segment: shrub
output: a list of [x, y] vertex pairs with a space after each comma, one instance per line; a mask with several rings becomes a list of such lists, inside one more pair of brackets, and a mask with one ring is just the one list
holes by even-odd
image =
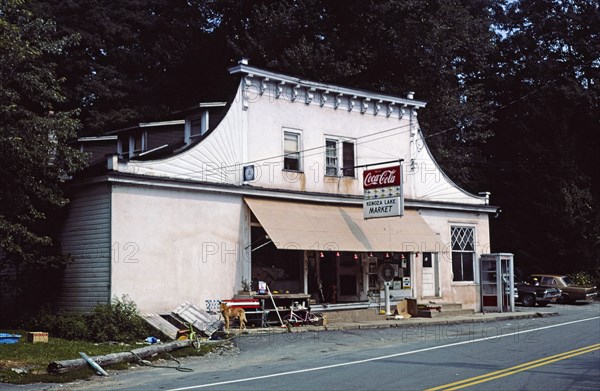
[[89, 329], [89, 338], [94, 341], [98, 342], [105, 341], [131, 341], [145, 338], [153, 332], [143, 319], [138, 314], [137, 308], [136, 304], [124, 295], [122, 299], [114, 298], [111, 304], [101, 304], [95, 307], [91, 315], [88, 316], [87, 322]]
[[42, 309], [38, 315], [23, 324], [23, 329], [41, 331], [48, 331], [52, 336], [71, 340], [85, 340], [97, 342], [106, 342], [110, 341], [127, 342], [144, 339], [148, 336], [157, 334], [138, 314], [137, 307], [134, 302], [124, 296], [120, 299], [116, 298], [109, 304], [98, 304], [89, 315], [70, 313], [52, 313], [49, 308]]
[[[580, 271], [569, 275], [569, 276], [575, 284], [587, 286], [596, 286], [599, 293], [600, 293], [600, 272], [600, 268], [590, 272], [584, 271]], [[596, 298], [596, 300], [600, 300], [600, 294]]]
[[589, 286], [594, 284], [594, 279], [591, 273], [584, 271], [581, 271], [568, 275], [575, 284], [580, 285]]
[[48, 331], [52, 336], [72, 340], [87, 340], [89, 335], [85, 316], [81, 314], [69, 313], [52, 313], [48, 307], [43, 307], [37, 316], [27, 321], [23, 324], [23, 328], [27, 330], [44, 331]]

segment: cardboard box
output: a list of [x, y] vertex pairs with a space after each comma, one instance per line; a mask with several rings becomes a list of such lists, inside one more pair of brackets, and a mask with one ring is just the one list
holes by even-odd
[[408, 304], [407, 300], [403, 300], [396, 304], [396, 315], [400, 315], [404, 318], [410, 318], [411, 316], [409, 313], [408, 308]]
[[38, 343], [47, 343], [48, 341], [48, 333], [46, 332], [29, 332], [27, 335], [27, 342]]
[[417, 303], [416, 299], [404, 299], [396, 305], [396, 313], [403, 316], [405, 318], [409, 318], [417, 315]]
[[417, 300], [415, 299], [405, 299], [406, 303], [407, 301], [407, 305], [408, 313], [412, 316], [417, 316], [418, 310], [417, 304]]

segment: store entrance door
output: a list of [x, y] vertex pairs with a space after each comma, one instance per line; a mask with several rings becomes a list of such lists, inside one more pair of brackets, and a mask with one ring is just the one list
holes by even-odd
[[351, 302], [359, 300], [359, 287], [360, 267], [360, 260], [358, 255], [355, 260], [355, 255], [352, 253], [340, 253], [340, 257], [337, 257], [337, 285], [338, 289], [337, 293], [339, 302]]
[[436, 297], [438, 289], [438, 282], [437, 263], [434, 259], [434, 254], [430, 252], [426, 252], [422, 254], [422, 297]]

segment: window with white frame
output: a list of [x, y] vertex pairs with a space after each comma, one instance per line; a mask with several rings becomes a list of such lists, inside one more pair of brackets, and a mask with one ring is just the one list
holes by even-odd
[[[355, 142], [348, 140], [343, 140], [331, 138], [326, 138], [325, 159], [325, 175], [332, 176], [336, 176], [355, 177]], [[342, 164], [340, 167], [340, 161]]]
[[452, 259], [453, 281], [474, 281], [475, 240], [475, 231], [474, 227], [458, 226], [451, 226]]
[[344, 141], [342, 144], [342, 158], [343, 168], [342, 172], [343, 176], [348, 177], [355, 177], [355, 159], [354, 146], [355, 146], [354, 142]]
[[326, 150], [325, 148], [326, 161], [325, 174], [332, 176], [337, 176], [339, 168], [338, 157], [337, 140], [327, 139], [326, 142]]
[[209, 129], [209, 113], [207, 109], [201, 114], [197, 116], [191, 117], [186, 120], [185, 129], [185, 133], [184, 137], [186, 144], [189, 144], [194, 138], [199, 137], [205, 134]]
[[284, 170], [302, 171], [301, 156], [301, 132], [293, 130], [284, 130]]
[[131, 149], [134, 155], [144, 152], [145, 150], [146, 152], [147, 140], [147, 133], [145, 132], [140, 132], [142, 133], [135, 134], [131, 136], [130, 147], [130, 151]]

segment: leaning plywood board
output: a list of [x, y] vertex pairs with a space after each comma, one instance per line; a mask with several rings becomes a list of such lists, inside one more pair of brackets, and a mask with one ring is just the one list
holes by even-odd
[[192, 324], [198, 330], [209, 337], [216, 331], [219, 329], [221, 322], [219, 316], [212, 314], [205, 310], [199, 308], [192, 303], [186, 302], [173, 311], [173, 315], [180, 318], [188, 324]]
[[160, 331], [171, 339], [175, 340], [177, 337], [178, 328], [174, 325], [169, 322], [158, 314], [152, 313], [144, 313], [146, 314], [141, 314], [142, 318], [149, 324], [156, 329]]

